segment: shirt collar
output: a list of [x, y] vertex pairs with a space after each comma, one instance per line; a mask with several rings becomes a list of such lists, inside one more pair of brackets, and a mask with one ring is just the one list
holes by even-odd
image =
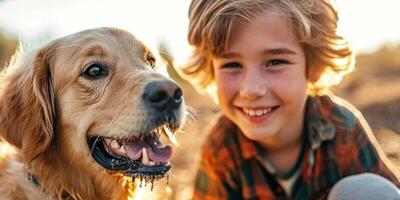
[[242, 155], [245, 159], [249, 159], [253, 157], [255, 157], [260, 154], [257, 150], [256, 143], [247, 138], [241, 131], [239, 128], [236, 128], [239, 142]]
[[[333, 123], [330, 119], [331, 111], [334, 105], [329, 96], [309, 96], [307, 100], [305, 118], [306, 122], [305, 127], [307, 131], [305, 132], [308, 136], [309, 144], [311, 144], [311, 148], [314, 150], [320, 147], [322, 142], [332, 140], [335, 136], [335, 127]], [[237, 128], [237, 132], [239, 143], [241, 147], [242, 155], [246, 160], [252, 157], [262, 156], [265, 152], [261, 150], [255, 142], [249, 139]]]
[[305, 119], [307, 123], [307, 130], [308, 136], [312, 149], [316, 149], [319, 148], [322, 142], [332, 140], [335, 136], [336, 129], [332, 121], [330, 120], [332, 116], [332, 111], [335, 105], [329, 96], [318, 96], [312, 97], [310, 96], [307, 101], [306, 114]]

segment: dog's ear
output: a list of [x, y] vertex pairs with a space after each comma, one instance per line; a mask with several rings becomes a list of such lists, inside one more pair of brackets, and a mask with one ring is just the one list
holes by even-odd
[[25, 162], [30, 162], [48, 148], [54, 136], [54, 124], [55, 114], [54, 93], [52, 85], [52, 79], [50, 71], [50, 49], [45, 47], [36, 51], [32, 56], [17, 58], [15, 63], [11, 66], [4, 75], [1, 85], [0, 98], [0, 134], [10, 143], [20, 148]]

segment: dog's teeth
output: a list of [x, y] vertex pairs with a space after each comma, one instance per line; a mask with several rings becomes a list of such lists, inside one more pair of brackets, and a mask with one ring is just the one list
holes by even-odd
[[109, 145], [111, 141], [111, 139], [105, 138], [104, 140], [107, 145]]
[[126, 154], [126, 151], [124, 147], [122, 145], [119, 150], [118, 149], [119, 153]]
[[119, 149], [120, 147], [119, 143], [115, 140], [112, 140], [110, 144], [113, 149]]
[[149, 166], [154, 166], [155, 164], [155, 162], [153, 161], [149, 161], [149, 165], [148, 163]]
[[149, 165], [150, 161], [148, 157], [148, 156], [147, 152], [145, 148], [143, 148], [142, 151], [142, 163], [145, 165]]
[[165, 132], [167, 135], [171, 143], [175, 146], [179, 146], [179, 144], [174, 135], [170, 130], [169, 128], [164, 128]]

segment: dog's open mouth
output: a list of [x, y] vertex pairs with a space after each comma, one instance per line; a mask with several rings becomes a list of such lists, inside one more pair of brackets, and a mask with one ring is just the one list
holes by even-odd
[[139, 178], [147, 182], [153, 182], [165, 176], [170, 168], [169, 159], [172, 153], [172, 146], [162, 144], [160, 140], [161, 135], [164, 134], [169, 138], [171, 142], [174, 142], [173, 132], [174, 132], [178, 129], [178, 125], [174, 124], [165, 124], [138, 137], [116, 138], [96, 136], [92, 136], [88, 138], [88, 143], [93, 157], [95, 161], [111, 173], [120, 173], [133, 178]]

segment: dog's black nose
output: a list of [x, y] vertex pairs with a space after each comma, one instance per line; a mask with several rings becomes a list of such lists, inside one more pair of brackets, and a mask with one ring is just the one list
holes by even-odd
[[165, 111], [163, 110], [169, 109], [171, 110], [177, 108], [181, 105], [182, 99], [182, 90], [173, 82], [168, 80], [164, 80], [162, 81], [155, 81], [148, 83], [145, 87], [144, 93], [143, 94], [143, 98], [146, 103], [160, 111]]

